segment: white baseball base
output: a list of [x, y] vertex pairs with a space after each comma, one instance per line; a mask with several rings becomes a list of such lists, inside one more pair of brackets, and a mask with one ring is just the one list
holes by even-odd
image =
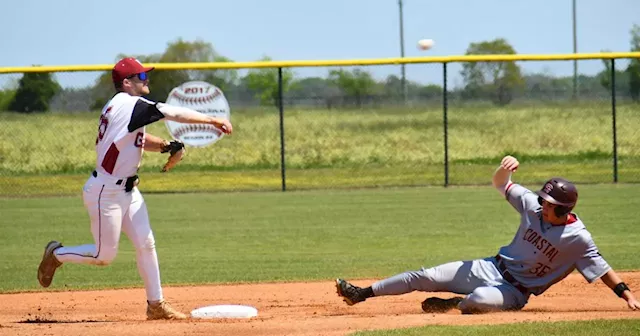
[[249, 318], [257, 316], [258, 312], [256, 308], [250, 306], [242, 305], [211, 305], [209, 306], [205, 306], [191, 311], [191, 317], [194, 318], [206, 319], [221, 318]]

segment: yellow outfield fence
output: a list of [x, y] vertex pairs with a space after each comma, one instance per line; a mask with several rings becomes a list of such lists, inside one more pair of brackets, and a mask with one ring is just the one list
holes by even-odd
[[[153, 66], [160, 70], [191, 70], [224, 69], [276, 68], [309, 67], [371, 66], [376, 65], [389, 65], [435, 63], [489, 62], [524, 61], [556, 61], [579, 60], [620, 59], [640, 58], [640, 52], [604, 52], [598, 53], [552, 54], [523, 54], [501, 55], [474, 55], [440, 56], [392, 58], [358, 59], [334, 60], [306, 60], [239, 62], [213, 62], [191, 63], [146, 63], [147, 66]], [[97, 65], [24, 66], [20, 67], [0, 67], [0, 73], [59, 72], [98, 71], [107, 71], [112, 69], [112, 64], [101, 64]]]

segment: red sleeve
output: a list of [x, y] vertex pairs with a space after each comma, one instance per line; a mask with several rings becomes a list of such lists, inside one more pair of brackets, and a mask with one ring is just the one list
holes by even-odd
[[513, 185], [515, 183], [511, 182], [507, 185], [507, 186], [505, 190], [505, 198], [508, 198], [508, 194], [510, 189]]

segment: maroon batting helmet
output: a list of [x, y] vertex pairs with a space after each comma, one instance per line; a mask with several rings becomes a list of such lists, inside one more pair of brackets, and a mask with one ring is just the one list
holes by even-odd
[[543, 185], [542, 189], [535, 192], [539, 196], [538, 201], [541, 205], [543, 199], [548, 202], [557, 205], [555, 209], [556, 215], [559, 217], [566, 215], [575, 207], [578, 197], [577, 189], [574, 184], [563, 178], [559, 177], [553, 177]]

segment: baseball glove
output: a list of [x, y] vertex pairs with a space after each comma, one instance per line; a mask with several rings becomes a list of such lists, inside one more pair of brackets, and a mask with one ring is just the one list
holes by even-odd
[[166, 163], [162, 168], [162, 172], [166, 172], [173, 168], [181, 160], [184, 155], [186, 150], [183, 143], [179, 141], [174, 140], [169, 143], [162, 148], [161, 153], [169, 153], [169, 157]]

